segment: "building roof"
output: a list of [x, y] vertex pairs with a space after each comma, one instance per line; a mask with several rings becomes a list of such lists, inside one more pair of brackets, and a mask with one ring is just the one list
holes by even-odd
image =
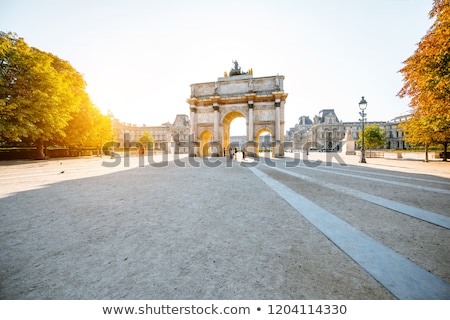
[[313, 121], [308, 117], [310, 116], [301, 116], [298, 121], [298, 124], [301, 125], [312, 125], [313, 123]]
[[335, 117], [337, 122], [339, 122], [339, 121], [335, 113], [334, 109], [324, 109], [320, 111], [319, 112], [319, 118], [321, 118], [321, 122], [325, 122], [325, 118], [330, 115]]

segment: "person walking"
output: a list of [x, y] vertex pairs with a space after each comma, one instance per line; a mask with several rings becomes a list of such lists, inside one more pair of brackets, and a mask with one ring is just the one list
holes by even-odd
[[237, 160], [237, 148], [234, 148], [234, 159]]
[[245, 148], [242, 149], [243, 160], [245, 160]]

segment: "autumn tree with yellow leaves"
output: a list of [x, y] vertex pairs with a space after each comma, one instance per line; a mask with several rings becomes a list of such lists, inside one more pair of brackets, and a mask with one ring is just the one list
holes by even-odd
[[450, 140], [450, 0], [435, 0], [429, 15], [434, 21], [427, 34], [423, 37], [413, 55], [404, 62], [405, 66], [399, 71], [403, 74], [404, 84], [398, 95], [403, 98], [407, 96], [411, 98], [412, 117], [402, 125], [405, 134], [405, 138], [411, 145], [424, 145], [426, 149], [426, 161], [428, 161], [428, 146], [442, 144], [444, 148], [444, 161], [447, 161], [447, 147]]
[[54, 55], [29, 46], [24, 40], [13, 33], [0, 32], [0, 142], [25, 142], [37, 148], [37, 159], [44, 159], [44, 146], [51, 144], [62, 144], [69, 147], [74, 146], [97, 146], [103, 143], [102, 139], [110, 130], [109, 118], [101, 114], [99, 110], [92, 104], [85, 90], [86, 84], [81, 74], [72, 67], [70, 63]]

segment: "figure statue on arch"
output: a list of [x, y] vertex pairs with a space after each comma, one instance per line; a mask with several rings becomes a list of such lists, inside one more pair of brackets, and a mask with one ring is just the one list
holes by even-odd
[[254, 92], [254, 88], [252, 78], [250, 78], [248, 84], [248, 91], [250, 92]]
[[233, 65], [234, 63], [234, 68], [230, 70], [229, 76], [230, 74], [230, 76], [239, 75], [241, 74], [241, 68], [240, 68], [238, 63], [237, 60], [232, 61]]
[[280, 78], [278, 73], [275, 79], [275, 83], [277, 91], [279, 91], [281, 86], [280, 83]]

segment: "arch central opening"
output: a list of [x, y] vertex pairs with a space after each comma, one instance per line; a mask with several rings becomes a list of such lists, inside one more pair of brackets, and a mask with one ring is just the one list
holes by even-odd
[[270, 155], [273, 151], [273, 135], [271, 130], [267, 128], [263, 128], [258, 131], [256, 137], [257, 146], [256, 147], [261, 157], [262, 156], [270, 156]]
[[231, 111], [223, 118], [222, 129], [222, 140], [223, 146], [227, 155], [230, 148], [237, 148], [238, 150], [245, 147], [245, 144], [247, 140], [247, 128], [245, 115], [240, 112], [236, 111]]

